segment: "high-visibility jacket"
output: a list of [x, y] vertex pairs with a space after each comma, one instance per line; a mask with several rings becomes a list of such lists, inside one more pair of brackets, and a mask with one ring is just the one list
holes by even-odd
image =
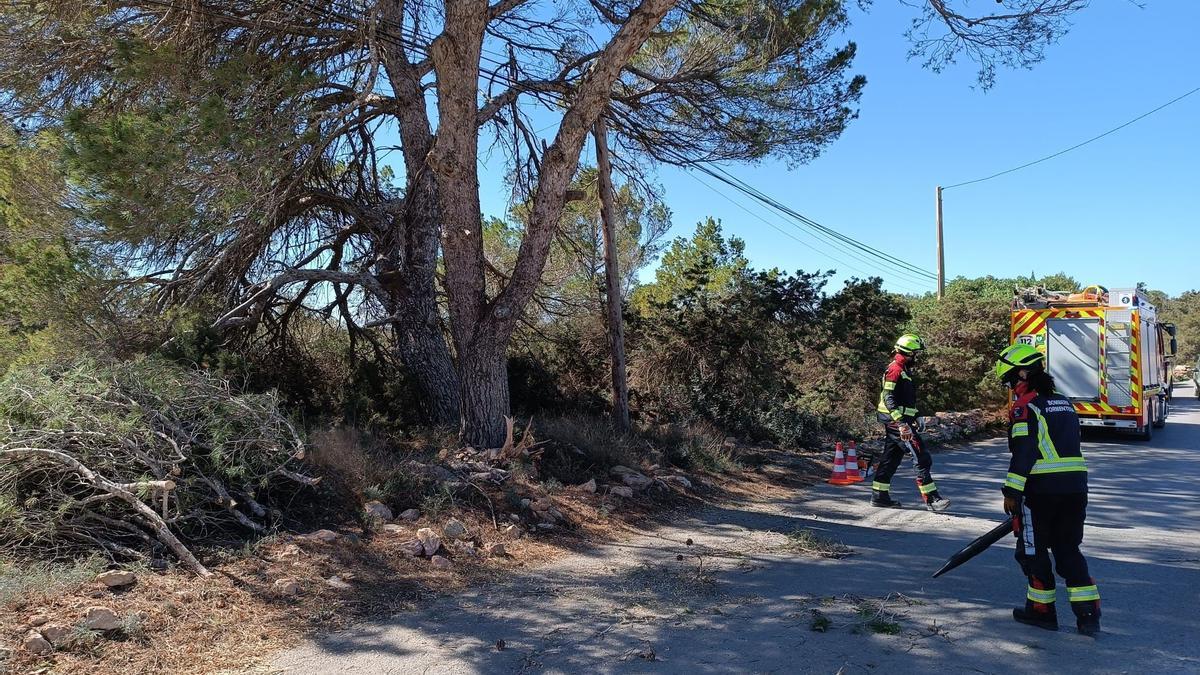
[[1087, 492], [1087, 468], [1080, 446], [1080, 426], [1072, 401], [1058, 394], [1043, 396], [1034, 391], [1025, 391], [1023, 382], [1017, 389], [1017, 399], [1010, 410], [1009, 445], [1011, 460], [1003, 490], [1006, 495], [1017, 496], [1024, 494], [1067, 494]]
[[889, 364], [882, 379], [882, 386], [877, 409], [881, 421], [887, 422], [912, 421], [917, 415], [915, 384], [909, 372], [909, 358], [898, 352]]

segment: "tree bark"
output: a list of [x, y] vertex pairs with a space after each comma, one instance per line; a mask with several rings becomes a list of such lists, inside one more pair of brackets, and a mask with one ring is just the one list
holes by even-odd
[[490, 335], [482, 335], [474, 347], [458, 358], [463, 407], [462, 425], [460, 431], [460, 441], [478, 448], [497, 448], [503, 446], [505, 439], [505, 417], [510, 413], [510, 401], [507, 374], [506, 343]]
[[488, 16], [488, 3], [484, 0], [447, 0], [446, 5], [445, 31], [430, 47], [437, 79], [439, 128], [435, 144], [426, 161], [437, 176], [440, 211], [442, 217], [446, 291], [448, 295], [451, 329], [459, 370], [463, 409], [460, 441], [477, 447], [488, 448], [500, 447], [504, 439], [504, 417], [508, 412], [509, 397], [505, 357], [506, 342], [486, 320], [492, 309], [486, 296], [485, 269], [478, 176], [477, 75], [483, 38]]
[[442, 326], [436, 298], [436, 269], [439, 235], [436, 185], [428, 171], [409, 181], [403, 222], [393, 226], [390, 240], [391, 248], [386, 258], [399, 272], [389, 288], [395, 303], [391, 315], [399, 317], [394, 325], [398, 355], [412, 373], [425, 397], [424, 412], [433, 423], [440, 426], [453, 426], [459, 422], [461, 405], [460, 384]]
[[[398, 355], [413, 374], [426, 397], [425, 412], [432, 422], [443, 427], [459, 423], [461, 407], [460, 384], [442, 326], [436, 291], [436, 276], [441, 229], [436, 177], [425, 162], [433, 143], [433, 135], [418, 72], [399, 45], [387, 45], [383, 53], [384, 67], [393, 86], [397, 118], [406, 170], [405, 209], [392, 223], [381, 258], [399, 274], [391, 288], [396, 307], [388, 309], [392, 316], [400, 317], [394, 325]], [[403, 22], [402, 3], [384, 3], [384, 19], [399, 25]]]

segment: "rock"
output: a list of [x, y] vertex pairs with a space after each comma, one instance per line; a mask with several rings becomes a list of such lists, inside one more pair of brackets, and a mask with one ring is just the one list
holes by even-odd
[[278, 592], [289, 596], [294, 596], [299, 594], [301, 589], [300, 583], [297, 580], [288, 578], [276, 580], [273, 585]]
[[577, 486], [577, 490], [578, 489], [586, 493], [590, 493], [594, 494], [597, 490], [597, 485], [596, 480], [593, 478], [583, 484]]
[[632, 498], [634, 493], [632, 488], [624, 486], [612, 486], [609, 491], [610, 494], [628, 499]]
[[417, 532], [417, 536], [423, 546], [424, 555], [431, 556], [435, 554], [441, 546], [441, 539], [438, 534], [429, 528], [420, 528]]
[[534, 512], [545, 512], [554, 507], [554, 502], [551, 498], [548, 497], [542, 498], [532, 502], [531, 507]]
[[449, 483], [459, 481], [458, 476], [445, 467], [435, 464], [427, 464], [415, 461], [408, 461], [402, 466], [412, 473], [440, 483]]
[[527, 498], [522, 498], [520, 501], [522, 507], [527, 509], [531, 507], [533, 501]]
[[84, 617], [81, 623], [84, 627], [96, 630], [105, 631], [118, 629], [121, 625], [121, 620], [119, 616], [109, 608], [101, 606], [95, 606], [87, 609]]
[[628, 486], [636, 490], [642, 490], [648, 488], [653, 484], [653, 480], [642, 474], [626, 474], [621, 476], [622, 481]]
[[423, 542], [418, 539], [413, 539], [402, 543], [400, 546], [402, 552], [406, 555], [412, 557], [423, 557], [425, 553]]
[[65, 645], [74, 633], [74, 628], [60, 624], [48, 624], [39, 629], [40, 634], [55, 647], [60, 647]]
[[289, 544], [284, 547], [274, 556], [277, 560], [284, 561], [290, 561], [294, 562], [298, 561], [301, 555], [301, 550], [296, 544]]
[[29, 618], [26, 623], [31, 627], [37, 627], [43, 625], [47, 623], [49, 619], [47, 616], [41, 615], [36, 615]]
[[395, 524], [389, 523], [384, 525], [381, 529], [383, 533], [391, 535], [403, 535], [407, 533], [407, 529], [402, 526]]
[[388, 506], [377, 500], [372, 500], [364, 504], [364, 512], [369, 519], [380, 521], [388, 521], [393, 519], [393, 512]]
[[444, 536], [451, 540], [461, 539], [467, 536], [468, 532], [466, 525], [456, 518], [450, 518], [445, 524], [442, 531]]
[[515, 513], [508, 514], [508, 518], [511, 522], [516, 523], [520, 523], [520, 516]]
[[408, 522], [414, 522], [420, 519], [420, 511], [414, 508], [410, 508], [403, 511], [399, 514], [399, 519]]
[[556, 507], [552, 507], [544, 513], [554, 519], [554, 521], [567, 521], [566, 516]]
[[543, 522], [536, 524], [536, 528], [540, 530], [552, 530], [556, 528], [556, 524]]
[[102, 573], [95, 580], [110, 588], [117, 588], [127, 586], [136, 582], [136, 577], [132, 572], [115, 570]]
[[676, 485], [689, 490], [693, 488], [692, 482], [685, 477], [680, 475], [670, 475], [662, 477], [663, 481], [669, 484]]
[[335, 575], [325, 580], [326, 585], [339, 590], [348, 590], [352, 588], [351, 584], [340, 576]]
[[432, 566], [438, 569], [447, 570], [453, 567], [453, 563], [449, 559], [439, 555], [433, 555], [430, 560]]
[[340, 534], [327, 529], [321, 529], [305, 535], [306, 539], [323, 543], [332, 543], [336, 541], [340, 538]]
[[497, 542], [486, 544], [485, 551], [489, 557], [507, 557], [507, 552], [503, 543]]
[[455, 544], [455, 548], [459, 553], [471, 558], [478, 559], [481, 555], [479, 550], [475, 546], [474, 542], [468, 541], [457, 541]]
[[22, 649], [32, 654], [46, 654], [54, 651], [51, 643], [47, 640], [37, 631], [30, 631], [24, 638], [22, 642]]
[[641, 490], [646, 488], [653, 484], [654, 480], [641, 473], [618, 464], [611, 469], [611, 473], [619, 478], [626, 485], [635, 490]]
[[469, 474], [469, 479], [473, 482], [479, 483], [481, 482], [499, 485], [508, 481], [511, 476], [510, 472], [499, 468], [494, 468], [478, 467], [482, 469], [473, 472]]

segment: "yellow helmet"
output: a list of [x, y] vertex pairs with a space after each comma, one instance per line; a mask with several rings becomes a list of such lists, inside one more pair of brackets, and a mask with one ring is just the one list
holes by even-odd
[[1039, 367], [1044, 364], [1044, 355], [1032, 346], [1024, 344], [1014, 344], [1002, 350], [994, 367], [994, 372], [999, 379], [1004, 380], [1018, 368]]
[[895, 351], [910, 356], [917, 352], [925, 350], [925, 345], [922, 339], [915, 334], [905, 334], [898, 338], [894, 346]]

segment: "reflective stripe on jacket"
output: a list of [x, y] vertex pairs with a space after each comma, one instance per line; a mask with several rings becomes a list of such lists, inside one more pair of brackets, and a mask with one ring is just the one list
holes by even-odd
[[1023, 494], [1063, 494], [1087, 492], [1087, 468], [1080, 446], [1080, 425], [1071, 400], [1056, 394], [1048, 396], [1018, 390], [1018, 397], [1010, 412], [1009, 449], [1012, 456], [1003, 491], [1012, 496]]

